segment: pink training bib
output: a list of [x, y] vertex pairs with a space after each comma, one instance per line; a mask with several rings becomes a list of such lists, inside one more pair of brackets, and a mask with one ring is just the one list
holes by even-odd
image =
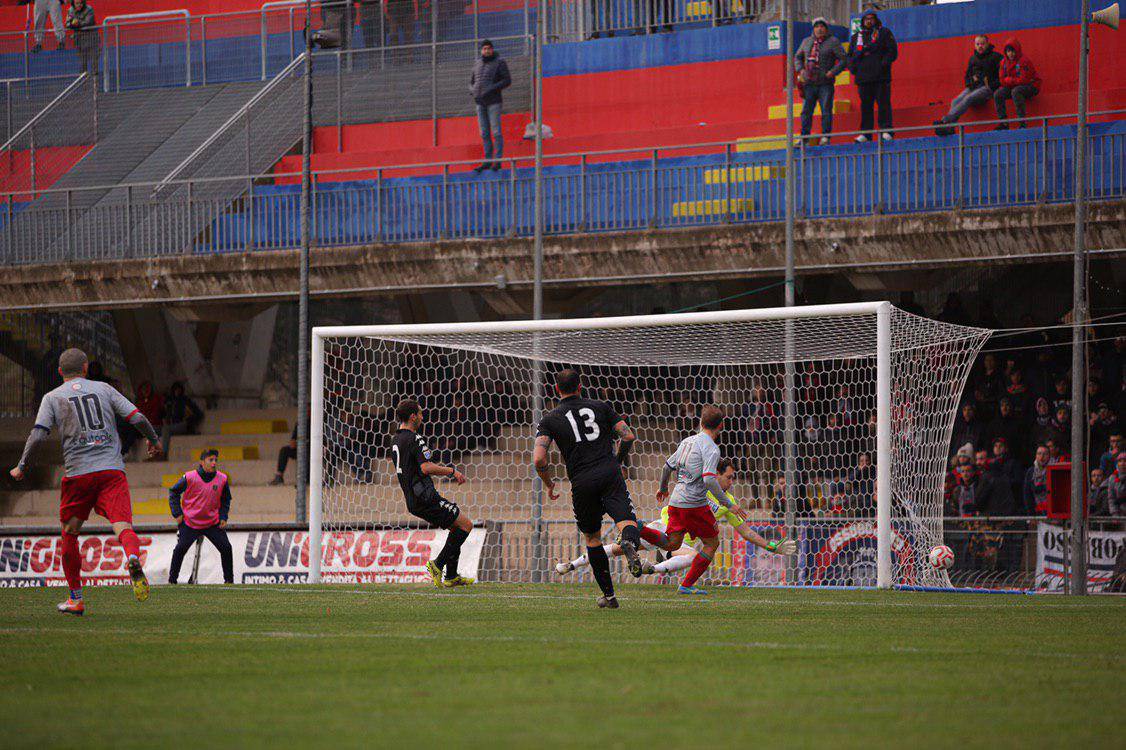
[[227, 475], [218, 471], [210, 482], [204, 481], [197, 470], [192, 470], [184, 475], [187, 481], [187, 487], [181, 499], [184, 523], [193, 529], [206, 529], [219, 523], [219, 511], [224, 488], [228, 479]]

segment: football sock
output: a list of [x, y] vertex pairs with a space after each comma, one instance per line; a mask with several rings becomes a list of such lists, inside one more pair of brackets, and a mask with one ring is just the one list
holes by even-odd
[[[586, 555], [582, 555], [577, 558], [569, 562], [574, 569], [578, 569], [589, 565], [589, 561]], [[608, 557], [612, 555], [613, 549], [613, 545], [603, 545], [603, 549]]]
[[662, 573], [669, 573], [678, 571], [688, 567], [693, 563], [694, 555], [680, 555], [678, 556], [672, 556], [654, 566], [655, 572]]
[[132, 528], [126, 528], [119, 533], [118, 537], [120, 542], [128, 557], [137, 557], [139, 560], [140, 550], [139, 539]]
[[697, 552], [691, 563], [690, 567], [688, 571], [681, 582], [681, 586], [688, 587], [694, 585], [711, 564], [712, 560], [702, 552]]
[[605, 548], [599, 545], [587, 548], [587, 555], [593, 575], [605, 597], [614, 597], [614, 589], [609, 566], [609, 560]]
[[639, 535], [644, 541], [656, 547], [661, 548], [667, 544], [667, 536], [662, 532], [647, 526], [640, 527]]
[[67, 583], [70, 590], [72, 599], [81, 599], [81, 593], [81, 561], [77, 536], [65, 532], [61, 534], [62, 565]]
[[458, 575], [458, 566], [461, 547], [469, 533], [458, 527], [454, 527], [449, 530], [446, 542], [441, 551], [435, 560], [437, 567], [445, 569], [445, 577], [450, 580]]
[[631, 525], [623, 528], [621, 532], [621, 540], [624, 542], [630, 542], [634, 545], [635, 549], [640, 549], [641, 543], [641, 537], [637, 525]]

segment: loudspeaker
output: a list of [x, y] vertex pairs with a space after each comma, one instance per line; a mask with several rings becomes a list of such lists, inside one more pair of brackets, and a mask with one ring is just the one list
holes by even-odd
[[1093, 23], [1104, 25], [1113, 29], [1117, 29], [1119, 25], [1119, 3], [1114, 3], [1113, 5], [1098, 11], [1092, 13], [1091, 19]]

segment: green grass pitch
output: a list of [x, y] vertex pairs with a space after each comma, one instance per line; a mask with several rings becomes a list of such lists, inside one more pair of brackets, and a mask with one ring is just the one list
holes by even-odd
[[825, 591], [715, 589], [708, 599], [677, 597], [670, 587], [620, 586], [621, 610], [597, 611], [592, 585], [479, 585], [467, 590], [441, 591], [416, 586], [340, 586], [313, 587], [159, 587], [146, 603], [136, 603], [127, 588], [88, 589], [85, 618], [64, 617], [53, 611], [62, 589], [0, 590], [0, 747], [444, 747], [716, 748], [865, 747], [1120, 747], [1126, 667], [1126, 602], [1120, 599]]

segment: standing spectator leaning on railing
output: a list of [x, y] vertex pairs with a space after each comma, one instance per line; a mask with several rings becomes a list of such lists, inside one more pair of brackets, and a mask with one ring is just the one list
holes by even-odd
[[879, 129], [884, 140], [891, 140], [892, 116], [891, 94], [892, 66], [898, 55], [897, 43], [891, 30], [883, 26], [875, 11], [869, 10], [862, 15], [860, 27], [851, 37], [849, 67], [855, 78], [860, 99], [861, 113], [861, 130], [866, 131], [856, 138], [857, 143], [869, 141], [868, 131], [872, 131], [874, 126], [874, 106], [878, 108]]
[[986, 35], [982, 34], [974, 38], [974, 50], [969, 59], [964, 77], [965, 88], [954, 98], [946, 115], [934, 122], [936, 135], [947, 136], [955, 134], [955, 129], [946, 126], [957, 121], [971, 107], [989, 101], [1000, 86], [999, 73], [1002, 55], [996, 52]]
[[65, 41], [66, 30], [60, 0], [34, 0], [33, 12], [34, 18], [34, 36], [35, 42], [31, 50], [32, 54], [42, 51], [47, 19], [49, 14], [56, 39], [58, 48], [63, 48]]
[[827, 145], [832, 131], [833, 105], [836, 77], [846, 66], [848, 59], [839, 40], [830, 34], [828, 22], [822, 16], [813, 20], [813, 32], [801, 44], [795, 56], [795, 68], [802, 88], [803, 106], [801, 113], [801, 134], [803, 138], [811, 134], [814, 107], [820, 105], [822, 125], [822, 136], [819, 141], [819, 145]]
[[[1020, 42], [1014, 37], [1005, 42], [1004, 57], [1000, 66], [1000, 86], [994, 93], [994, 100], [998, 119], [1003, 120], [1007, 119], [1006, 100], [1012, 98], [1019, 123], [1019, 128], [1024, 128], [1028, 125], [1023, 119], [1026, 115], [1026, 101], [1036, 96], [1039, 92], [1041, 80], [1032, 62], [1023, 54]], [[1001, 123], [995, 128], [999, 130], [1009, 130], [1008, 123]]]
[[97, 77], [99, 71], [98, 58], [99, 45], [97, 25], [93, 8], [83, 0], [73, 0], [66, 22], [66, 27], [72, 30], [77, 50], [80, 58], [81, 72]]
[[503, 105], [502, 90], [510, 86], [512, 81], [507, 64], [495, 50], [491, 41], [486, 39], [480, 43], [480, 55], [475, 62], [471, 75], [469, 89], [475, 103], [484, 151], [484, 162], [473, 170], [478, 174], [487, 169], [498, 171], [502, 168], [501, 160], [503, 155], [502, 114]]

